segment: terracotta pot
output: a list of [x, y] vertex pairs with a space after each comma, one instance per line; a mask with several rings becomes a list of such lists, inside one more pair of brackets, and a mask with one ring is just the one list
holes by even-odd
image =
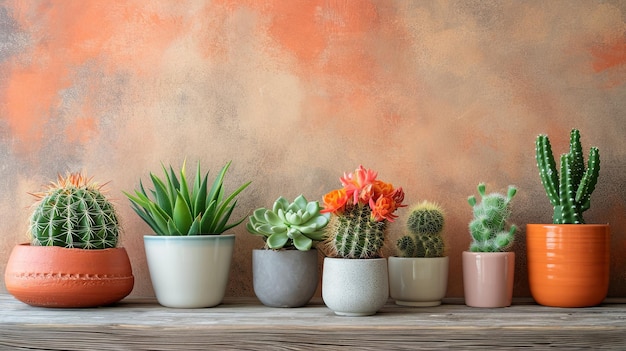
[[389, 257], [388, 261], [390, 288], [390, 297], [399, 305], [418, 307], [427, 307], [440, 305], [442, 298], [446, 295], [448, 277], [449, 257], [416, 258], [406, 257]]
[[582, 307], [599, 305], [607, 295], [609, 282], [610, 250], [610, 228], [608, 224], [527, 224], [527, 230], [526, 235], [529, 282], [531, 293], [536, 302], [545, 306], [562, 307]]
[[108, 305], [118, 302], [129, 294], [133, 290], [134, 280], [128, 255], [124, 248], [117, 248], [97, 250], [74, 249], [58, 247], [34, 246], [27, 244], [21, 244], [14, 247], [9, 258], [5, 273], [5, 282], [7, 291], [20, 301], [33, 306], [48, 307], [92, 307]]
[[473, 307], [506, 307], [511, 305], [514, 279], [515, 256], [515, 252], [471, 252], [465, 251], [462, 253], [463, 275], [463, 281], [466, 305]]

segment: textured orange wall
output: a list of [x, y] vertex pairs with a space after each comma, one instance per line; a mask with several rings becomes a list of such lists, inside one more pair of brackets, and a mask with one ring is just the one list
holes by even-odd
[[[470, 243], [466, 227], [472, 215], [466, 200], [479, 181], [487, 181], [489, 190], [505, 190], [510, 183], [519, 186], [512, 222], [520, 224], [551, 221], [551, 208], [541, 185], [534, 161], [534, 136], [548, 132], [557, 154], [565, 151], [569, 129], [580, 128], [585, 149], [592, 145], [600, 147], [602, 160], [601, 178], [586, 217], [589, 222], [611, 222], [613, 234], [611, 296], [625, 296], [626, 202], [626, 126], [626, 1], [338, 1], [142, 1], [1, 1], [0, 5], [0, 278], [12, 246], [25, 240], [30, 195], [59, 172], [83, 169], [101, 181], [112, 180], [107, 189], [117, 202], [125, 230], [122, 244], [129, 250], [137, 281], [133, 296], [152, 295], [141, 239], [150, 230], [135, 215], [120, 191], [132, 189], [152, 171], [159, 172], [160, 161], [179, 167], [185, 157], [214, 170], [233, 159], [227, 184], [231, 189], [248, 179], [254, 182], [241, 197], [236, 216], [248, 215], [255, 207], [268, 206], [280, 195], [292, 198], [302, 192], [311, 200], [338, 186], [338, 176], [362, 164], [378, 171], [381, 178], [405, 189], [407, 201], [435, 200], [447, 210], [451, 265], [448, 296], [462, 296], [460, 254]], [[263, 246], [260, 238], [251, 236], [240, 225], [228, 295], [252, 296], [250, 250]], [[517, 245], [516, 296], [529, 296], [524, 259], [524, 231], [520, 232]], [[392, 224], [389, 235], [395, 238], [403, 228]]]

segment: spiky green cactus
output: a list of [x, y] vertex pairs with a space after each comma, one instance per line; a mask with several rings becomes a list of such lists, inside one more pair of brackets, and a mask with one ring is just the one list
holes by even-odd
[[332, 216], [327, 228], [328, 236], [326, 243], [329, 256], [347, 258], [376, 258], [381, 257], [381, 251], [384, 244], [384, 232], [386, 228], [386, 221], [375, 221], [371, 219], [372, 216], [370, 207], [366, 206], [356, 205], [348, 209], [340, 216]]
[[476, 199], [473, 195], [468, 198], [468, 202], [473, 208], [474, 219], [469, 223], [469, 229], [473, 240], [470, 246], [470, 251], [475, 252], [496, 252], [507, 251], [512, 245], [515, 238], [516, 225], [511, 225], [509, 231], [505, 230], [506, 222], [511, 213], [510, 206], [510, 202], [518, 190], [514, 187], [509, 185], [507, 196], [497, 193], [485, 194], [486, 187], [484, 183], [478, 184], [478, 191], [481, 196], [481, 202], [477, 203]]
[[113, 206], [101, 192], [101, 186], [78, 173], [72, 173], [65, 177], [59, 176], [57, 183], [52, 183], [46, 191], [33, 194], [39, 199], [31, 216], [29, 229], [32, 237], [32, 244], [42, 246], [58, 246], [70, 248], [95, 249], [111, 248], [116, 247], [120, 229], [116, 213]]
[[408, 234], [401, 237], [396, 243], [401, 257], [443, 257], [445, 254], [445, 243], [442, 234], [445, 220], [445, 216], [442, 209], [437, 204], [425, 201], [412, 207], [406, 223]]
[[327, 213], [321, 214], [319, 202], [315, 201], [308, 202], [304, 195], [300, 195], [291, 203], [281, 196], [275, 201], [272, 209], [260, 208], [256, 209], [247, 224], [247, 229], [250, 233], [263, 236], [269, 249], [295, 248], [302, 251], [307, 251], [312, 248], [313, 243], [324, 239], [324, 229], [328, 222], [329, 214]]
[[536, 159], [541, 179], [549, 199], [554, 208], [553, 223], [558, 224], [584, 224], [583, 212], [590, 208], [590, 197], [595, 188], [598, 179], [600, 167], [600, 159], [598, 147], [590, 147], [588, 163], [586, 170], [580, 139], [580, 132], [576, 129], [571, 130], [569, 152], [560, 156], [560, 173], [556, 170], [556, 165], [548, 135], [539, 135], [536, 140]]

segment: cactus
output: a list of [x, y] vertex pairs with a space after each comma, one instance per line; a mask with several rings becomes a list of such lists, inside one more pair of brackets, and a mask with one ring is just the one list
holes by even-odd
[[469, 229], [473, 240], [470, 246], [470, 251], [475, 252], [496, 252], [507, 251], [512, 245], [515, 237], [516, 225], [511, 225], [509, 231], [505, 230], [506, 222], [511, 213], [510, 206], [510, 202], [518, 190], [513, 186], [509, 186], [507, 196], [497, 193], [485, 194], [486, 187], [484, 183], [478, 184], [478, 191], [481, 196], [481, 202], [477, 203], [476, 199], [473, 195], [468, 198], [468, 202], [473, 208], [474, 219], [469, 223]]
[[406, 223], [408, 234], [403, 236], [397, 241], [396, 245], [402, 257], [443, 257], [445, 254], [445, 243], [442, 234], [445, 220], [445, 216], [442, 209], [437, 204], [425, 201], [412, 207]]
[[560, 156], [560, 175], [557, 171], [556, 165], [548, 135], [539, 135], [536, 140], [536, 159], [541, 179], [549, 199], [554, 208], [553, 223], [558, 224], [584, 224], [583, 212], [590, 208], [590, 197], [595, 188], [599, 174], [600, 166], [599, 150], [595, 147], [590, 148], [588, 163], [585, 169], [579, 130], [573, 128], [570, 134], [570, 145], [569, 152]]
[[101, 191], [102, 186], [85, 177], [79, 173], [71, 173], [64, 177], [59, 174], [57, 183], [52, 182], [47, 191], [31, 194], [38, 198], [35, 208], [30, 218], [30, 225], [29, 230], [32, 237], [32, 245], [45, 246], [58, 246], [70, 248], [95, 249], [113, 248], [117, 245], [120, 228], [114, 207], [106, 198]]
[[269, 249], [295, 248], [302, 251], [308, 251], [312, 246], [314, 241], [321, 241], [324, 237], [324, 229], [328, 222], [329, 214], [321, 214], [319, 202], [316, 201], [308, 202], [303, 195], [299, 195], [291, 204], [283, 197], [279, 197], [274, 203], [272, 210], [264, 208], [260, 208], [254, 211], [247, 224], [247, 229], [250, 233], [263, 236]]
[[384, 244], [384, 236], [386, 228], [386, 221], [377, 221], [371, 220], [372, 215], [372, 211], [370, 207], [357, 205], [348, 209], [340, 216], [333, 216], [328, 226], [329, 237], [327, 242], [328, 255], [346, 258], [360, 258], [364, 259], [381, 257], [381, 251]]

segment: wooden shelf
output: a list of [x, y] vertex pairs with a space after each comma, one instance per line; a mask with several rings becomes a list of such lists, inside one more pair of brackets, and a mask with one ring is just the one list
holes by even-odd
[[335, 350], [343, 346], [353, 350], [435, 350], [536, 349], [561, 348], [569, 350], [626, 350], [626, 301], [614, 300], [597, 307], [578, 309], [542, 307], [527, 301], [519, 301], [509, 308], [489, 309], [471, 308], [461, 304], [459, 300], [446, 300], [444, 305], [430, 308], [408, 308], [389, 303], [374, 317], [337, 317], [318, 300], [305, 307], [293, 309], [271, 308], [259, 304], [256, 299], [227, 299], [223, 305], [204, 309], [173, 309], [160, 306], [153, 300], [132, 299], [123, 301], [116, 306], [90, 309], [50, 309], [30, 307], [7, 295], [0, 295], [0, 350], [224, 350]]

